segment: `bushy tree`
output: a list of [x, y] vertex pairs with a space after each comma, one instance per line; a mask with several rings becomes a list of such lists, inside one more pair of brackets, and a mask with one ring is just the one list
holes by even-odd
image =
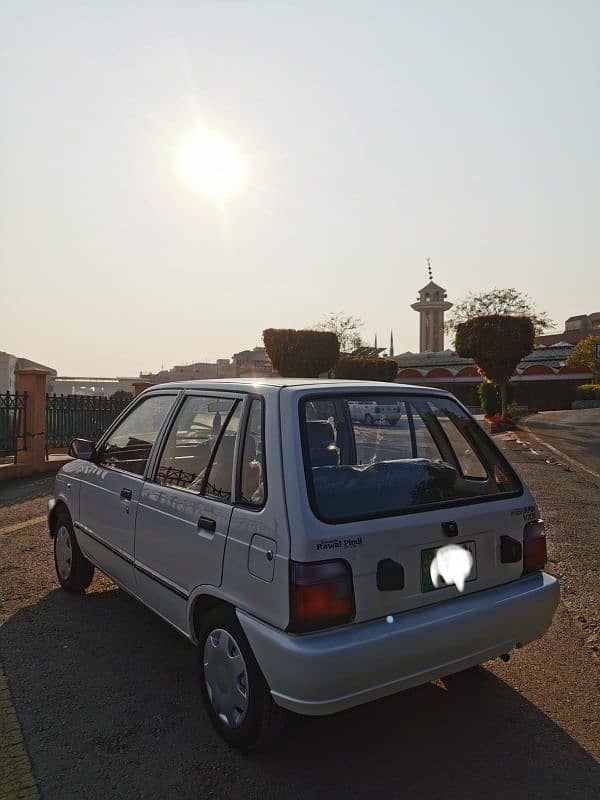
[[[478, 385], [477, 390], [478, 396], [480, 401], [480, 405], [486, 416], [495, 416], [501, 409], [501, 399], [498, 387], [488, 380], [485, 380]], [[507, 405], [512, 402], [514, 395], [514, 384], [510, 383], [507, 386]]]
[[133, 399], [133, 394], [125, 390], [118, 390], [111, 395], [111, 399], [125, 403]]
[[582, 400], [591, 401], [600, 401], [600, 382], [595, 384], [585, 384], [579, 385], [576, 389], [577, 397]]
[[284, 377], [317, 377], [321, 374], [332, 369], [339, 358], [340, 349], [337, 337], [333, 332], [310, 330], [278, 329], [269, 328], [263, 331], [263, 339], [267, 354], [274, 368]]
[[390, 358], [370, 357], [361, 357], [343, 356], [338, 362], [335, 368], [335, 377], [341, 379], [383, 381], [390, 382], [394, 381], [398, 372], [398, 364], [395, 360]]
[[600, 341], [600, 337], [591, 335], [576, 344], [566, 362], [568, 366], [583, 368], [592, 372], [596, 381], [600, 381], [600, 361], [595, 358], [595, 344]]
[[360, 331], [363, 326], [363, 322], [357, 317], [340, 312], [329, 312], [315, 327], [316, 330], [333, 332], [337, 336], [342, 354], [350, 352], [361, 346], [363, 342]]
[[552, 328], [555, 324], [545, 312], [537, 312], [530, 297], [526, 294], [522, 293], [511, 287], [505, 289], [495, 288], [478, 294], [471, 292], [466, 298], [454, 305], [447, 318], [445, 329], [455, 336], [458, 325], [475, 317], [495, 315], [526, 316], [531, 319], [536, 335], [542, 334], [545, 329]]
[[460, 357], [473, 359], [482, 375], [498, 387], [500, 392], [502, 418], [507, 416], [508, 395], [507, 385], [519, 361], [531, 352], [533, 348], [535, 333], [534, 326], [530, 317], [495, 314], [476, 317], [458, 325], [456, 331], [456, 352]]

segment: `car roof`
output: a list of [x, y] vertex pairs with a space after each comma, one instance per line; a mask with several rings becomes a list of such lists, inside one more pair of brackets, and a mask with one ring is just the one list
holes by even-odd
[[371, 390], [386, 390], [401, 391], [405, 393], [418, 394], [431, 393], [447, 395], [446, 391], [430, 387], [424, 387], [407, 384], [371, 381], [309, 378], [257, 378], [231, 378], [179, 381], [160, 384], [147, 388], [147, 392], [159, 389], [204, 389], [208, 390], [247, 391], [251, 389], [260, 393], [285, 389], [290, 389], [294, 391], [302, 391], [306, 389], [329, 392], [337, 390], [356, 390], [364, 392]]

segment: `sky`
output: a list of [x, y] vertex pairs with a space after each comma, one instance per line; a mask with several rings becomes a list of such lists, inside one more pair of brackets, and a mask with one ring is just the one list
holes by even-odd
[[[396, 352], [418, 349], [418, 316], [409, 307], [427, 281], [426, 257], [451, 302], [498, 285], [526, 291], [559, 325], [570, 315], [600, 311], [600, 48], [600, 5], [596, 2], [332, 2], [274, 2], [50, 3], [5, 0], [0, 11], [0, 178], [0, 349], [47, 364], [63, 375], [121, 376], [219, 357], [259, 345], [265, 327], [308, 327], [333, 310], [360, 316], [366, 341], [387, 342], [393, 328]], [[228, 184], [208, 191], [203, 179], [220, 160], [235, 174]], [[191, 169], [181, 154], [200, 129], [209, 146], [201, 146]]]

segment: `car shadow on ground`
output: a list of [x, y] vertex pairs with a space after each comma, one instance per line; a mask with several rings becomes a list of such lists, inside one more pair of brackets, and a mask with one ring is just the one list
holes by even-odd
[[37, 499], [46, 496], [50, 497], [53, 494], [55, 475], [36, 478], [16, 479], [0, 483], [0, 508], [22, 502]]
[[9, 618], [0, 629], [0, 649], [43, 798], [235, 798], [401, 797], [406, 798], [591, 798], [600, 787], [600, 769], [594, 759], [551, 720], [516, 691], [485, 669], [477, 669], [330, 717], [316, 719], [293, 717], [285, 735], [272, 750], [244, 757], [218, 740], [200, 704], [195, 665], [195, 649], [175, 631], [112, 584], [97, 579], [86, 596], [69, 595], [57, 589]]

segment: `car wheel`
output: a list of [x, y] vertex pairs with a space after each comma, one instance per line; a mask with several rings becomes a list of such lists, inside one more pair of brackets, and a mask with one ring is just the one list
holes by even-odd
[[270, 744], [281, 731], [284, 721], [284, 712], [274, 703], [267, 685], [233, 609], [223, 605], [208, 612], [202, 621], [198, 639], [200, 683], [206, 709], [213, 725], [222, 738], [231, 745], [243, 751], [247, 751]]
[[394, 419], [389, 419], [389, 422], [390, 426], [396, 426], [398, 422], [398, 418], [392, 418]]
[[62, 588], [71, 592], [83, 592], [90, 584], [94, 575], [94, 565], [85, 558], [79, 548], [70, 517], [67, 512], [61, 511], [57, 515], [53, 527], [54, 551], [54, 558], [56, 573]]
[[374, 424], [374, 420], [371, 414], [367, 413], [366, 415], [365, 413], [364, 421], [366, 425], [371, 426]]

